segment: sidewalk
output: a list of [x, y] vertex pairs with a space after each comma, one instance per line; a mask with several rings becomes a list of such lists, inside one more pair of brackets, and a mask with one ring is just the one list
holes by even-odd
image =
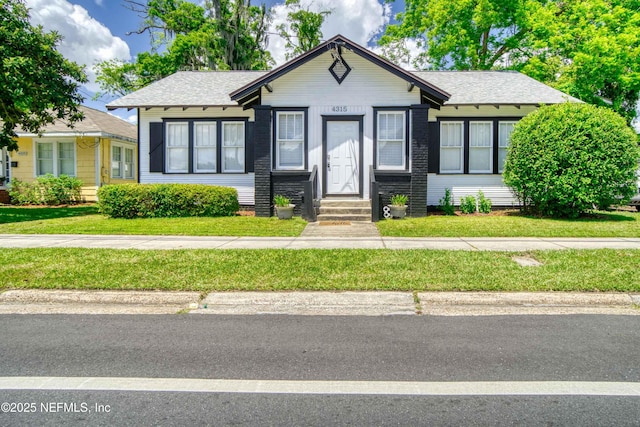
[[179, 236], [94, 235], [22, 235], [0, 234], [0, 248], [60, 248], [67, 247], [156, 250], [169, 249], [391, 249], [395, 250], [404, 249], [456, 250], [483, 251], [516, 251], [578, 249], [640, 249], [640, 238], [413, 238], [383, 237], [357, 237], [349, 236], [345, 229], [343, 236], [258, 237]]
[[9, 290], [0, 294], [0, 314], [179, 314], [202, 315], [314, 315], [351, 316], [421, 315], [452, 316], [604, 314], [611, 315], [640, 315], [640, 294], [612, 293], [576, 293], [546, 292], [542, 293], [466, 292], [403, 292], [214, 292], [203, 297], [196, 292], [88, 291], [42, 290]]

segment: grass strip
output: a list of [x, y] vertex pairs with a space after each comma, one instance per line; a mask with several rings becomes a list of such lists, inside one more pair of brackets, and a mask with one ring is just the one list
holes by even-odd
[[[526, 253], [412, 250], [164, 250], [159, 251], [61, 248], [34, 249], [7, 249], [0, 252], [0, 282], [4, 288], [41, 289], [92, 289], [218, 291], [247, 290], [323, 290], [483, 291], [602, 291], [639, 292], [640, 286], [636, 275], [640, 270], [640, 250], [584, 250], [534, 251]], [[527, 255], [543, 263], [541, 267], [521, 267], [511, 259], [515, 255]]]
[[157, 218], [113, 219], [97, 213], [97, 208], [90, 206], [80, 206], [78, 207], [44, 208], [28, 208], [6, 207], [0, 208], [0, 233], [23, 234], [94, 234], [133, 235], [177, 235], [200, 236], [245, 236], [290, 237], [299, 236], [306, 225], [305, 221], [300, 218], [284, 221], [273, 218], [263, 218], [247, 216], [221, 217]]
[[601, 212], [575, 220], [542, 218], [521, 215], [518, 211], [504, 213], [500, 215], [479, 215], [457, 216], [432, 215], [421, 218], [407, 218], [403, 220], [385, 220], [377, 223], [378, 228], [383, 236], [396, 237], [640, 237], [640, 212]]

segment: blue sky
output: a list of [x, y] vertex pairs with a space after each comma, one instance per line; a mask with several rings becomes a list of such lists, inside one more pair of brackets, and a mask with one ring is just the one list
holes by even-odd
[[[97, 62], [112, 59], [129, 60], [139, 53], [150, 50], [150, 39], [148, 34], [126, 34], [138, 29], [142, 19], [134, 12], [128, 9], [124, 0], [26, 0], [27, 5], [31, 10], [31, 21], [35, 24], [41, 24], [46, 30], [57, 30], [64, 38], [58, 50], [66, 57], [86, 67], [90, 82], [81, 89], [86, 99], [85, 104], [91, 107], [103, 110], [110, 97], [92, 102], [91, 98], [98, 89], [92, 67]], [[333, 11], [326, 19], [322, 29], [325, 38], [329, 38], [339, 33], [362, 45], [370, 45], [404, 5], [404, 1], [397, 1], [389, 4], [381, 0], [302, 0], [303, 5], [309, 4], [312, 10], [329, 9]], [[270, 35], [268, 48], [278, 63], [284, 62], [284, 41], [276, 35]], [[267, 6], [272, 8], [273, 28], [286, 17], [283, 0], [266, 0]], [[116, 110], [115, 114], [128, 120], [135, 120], [135, 112]], [[260, 0], [254, 0], [251, 4], [260, 4]]]

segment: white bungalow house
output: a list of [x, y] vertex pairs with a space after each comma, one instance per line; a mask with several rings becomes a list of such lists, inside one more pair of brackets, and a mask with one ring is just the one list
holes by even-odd
[[202, 183], [236, 187], [241, 204], [254, 206], [257, 216], [271, 216], [273, 194], [288, 195], [306, 218], [315, 219], [317, 202], [333, 198], [372, 200], [374, 221], [393, 193], [409, 195], [409, 215], [422, 216], [443, 197], [446, 188], [451, 188], [456, 205], [463, 196], [482, 190], [495, 206], [511, 206], [517, 202], [502, 180], [501, 175], [510, 134], [516, 121], [543, 105], [578, 100], [517, 72], [457, 72], [453, 71], [415, 72], [406, 71], [342, 36], [338, 35], [272, 71], [179, 72], [110, 103], [107, 107], [137, 109], [139, 118], [139, 183]]

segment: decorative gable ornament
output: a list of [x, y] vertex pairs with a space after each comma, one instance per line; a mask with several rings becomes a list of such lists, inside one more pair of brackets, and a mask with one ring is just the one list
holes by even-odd
[[347, 76], [351, 70], [351, 68], [341, 56], [341, 50], [340, 46], [335, 46], [330, 48], [331, 55], [334, 60], [332, 64], [329, 68], [330, 72], [336, 81], [341, 84]]

